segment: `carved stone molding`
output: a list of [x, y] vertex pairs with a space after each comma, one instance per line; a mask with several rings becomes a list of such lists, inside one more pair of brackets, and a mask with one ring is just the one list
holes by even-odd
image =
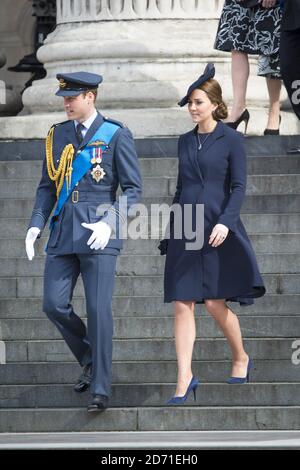
[[152, 19], [180, 19], [217, 18], [221, 10], [223, 4], [223, 0], [57, 0], [57, 23], [96, 21], [131, 20]]

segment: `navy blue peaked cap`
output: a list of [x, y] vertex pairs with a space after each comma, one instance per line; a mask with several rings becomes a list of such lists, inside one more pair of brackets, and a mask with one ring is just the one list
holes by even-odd
[[188, 100], [191, 93], [202, 84], [211, 78], [213, 78], [215, 74], [215, 68], [213, 63], [208, 63], [202, 75], [192, 84], [190, 86], [188, 89], [187, 93], [178, 103], [178, 105], [182, 107], [188, 103]]
[[59, 81], [59, 89], [56, 93], [57, 96], [77, 96], [82, 93], [92, 89], [96, 89], [103, 79], [101, 75], [96, 74], [87, 72], [74, 72], [76, 73], [71, 73], [57, 74], [56, 77]]

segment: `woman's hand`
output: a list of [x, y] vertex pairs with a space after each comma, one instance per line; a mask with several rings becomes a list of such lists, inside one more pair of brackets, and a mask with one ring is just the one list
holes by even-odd
[[261, 2], [262, 7], [267, 8], [271, 8], [275, 6], [276, 2], [276, 0], [260, 0], [260, 4]]
[[229, 230], [225, 225], [221, 224], [217, 224], [213, 229], [209, 239], [209, 244], [213, 246], [214, 247], [216, 247], [222, 244], [226, 238], [228, 234]]

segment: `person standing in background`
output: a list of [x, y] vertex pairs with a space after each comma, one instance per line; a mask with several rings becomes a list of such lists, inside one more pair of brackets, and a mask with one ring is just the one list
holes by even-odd
[[231, 65], [233, 92], [233, 103], [227, 124], [236, 129], [241, 122], [245, 121], [245, 133], [246, 131], [250, 115], [246, 107], [246, 94], [249, 75], [249, 67], [248, 54], [259, 54], [258, 69], [258, 75], [266, 77], [269, 96], [269, 109], [268, 120], [264, 135], [278, 135], [280, 123], [280, 100], [281, 80], [279, 60], [281, 11], [279, 0], [226, 0], [221, 15], [215, 42], [215, 49], [222, 51], [231, 52]]

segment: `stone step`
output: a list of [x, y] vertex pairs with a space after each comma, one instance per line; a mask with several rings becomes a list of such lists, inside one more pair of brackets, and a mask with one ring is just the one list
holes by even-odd
[[[300, 194], [274, 194], [272, 195], [246, 196], [241, 211], [242, 215], [247, 214], [267, 215], [268, 214], [290, 214], [299, 213], [300, 199]], [[21, 198], [0, 198], [0, 218], [23, 218], [25, 217], [30, 218], [34, 204], [34, 198]], [[159, 197], [155, 197], [147, 198], [143, 198], [142, 202], [145, 206], [147, 210], [147, 214], [155, 216], [159, 210], [159, 205], [164, 204], [172, 205], [173, 196], [167, 197]]]
[[[299, 148], [300, 144], [300, 140], [299, 135], [290, 135], [269, 136], [261, 136], [247, 135], [244, 140], [247, 156], [266, 156], [272, 158], [279, 156], [287, 157], [287, 149], [292, 148]], [[42, 160], [45, 148], [45, 138], [32, 139], [34, 138], [23, 139], [17, 138], [11, 141], [11, 135], [9, 140], [3, 137], [0, 143], [0, 160], [5, 162], [12, 161], [40, 162]], [[178, 137], [161, 137], [135, 138], [135, 145], [139, 158], [158, 158], [163, 159], [165, 158], [176, 157], [178, 146]], [[288, 112], [284, 119], [288, 119]]]
[[[241, 214], [273, 214], [283, 213], [281, 214], [299, 213], [300, 199], [300, 194], [274, 194], [252, 195], [247, 195], [244, 200], [241, 210]], [[159, 205], [164, 204], [172, 205], [173, 195], [169, 197], [152, 196], [154, 197], [144, 197], [143, 201], [142, 201], [147, 209], [148, 213], [154, 216], [160, 211]], [[1, 205], [1, 198], [0, 203]]]
[[[275, 156], [247, 156], [247, 171], [248, 175], [275, 174], [300, 173], [300, 155], [289, 155]], [[178, 170], [178, 158], [139, 158], [142, 176], [158, 176], [162, 175], [167, 176], [177, 176]], [[5, 177], [14, 177], [11, 171], [9, 176], [7, 170], [2, 173], [0, 165], [0, 179], [2, 174], [6, 175]], [[28, 170], [28, 178], [32, 177]]]
[[[43, 277], [28, 276], [17, 278], [0, 278], [0, 298], [24, 298], [41, 297], [43, 289]], [[300, 294], [300, 274], [267, 274], [262, 275], [266, 289], [269, 294]], [[162, 293], [163, 287], [163, 279], [161, 275], [133, 276], [126, 274], [128, 278], [132, 277], [133, 286], [141, 286], [140, 295], [157, 295]], [[75, 296], [83, 296], [84, 294], [81, 280], [79, 279], [74, 292]], [[115, 294], [119, 294], [118, 287], [122, 283], [117, 276], [115, 287]], [[128, 280], [128, 285], [131, 286], [131, 281]], [[156, 290], [152, 292], [152, 287]], [[257, 303], [261, 302], [258, 298]], [[122, 292], [122, 286], [119, 291]]]
[[[173, 337], [173, 318], [169, 317], [146, 317], [114, 317], [114, 337], [117, 339], [139, 339], [160, 338], [164, 339]], [[243, 336], [249, 338], [257, 338], [262, 337], [266, 338], [277, 337], [293, 337], [300, 333], [300, 315], [286, 316], [254, 316], [250, 315], [240, 317], [240, 323]], [[47, 319], [1, 319], [1, 340], [39, 340], [60, 339], [61, 335], [55, 326]], [[199, 338], [215, 338], [222, 337], [222, 333], [218, 328], [213, 319], [207, 316], [200, 318], [196, 317], [196, 321], [197, 333]]]
[[[158, 293], [162, 294], [163, 284], [163, 279], [157, 278], [157, 289], [151, 278], [140, 278], [125, 277], [123, 278], [116, 278], [116, 288], [112, 303], [112, 307], [114, 315], [119, 317], [126, 316], [140, 316], [140, 317], [161, 315], [166, 316], [173, 316], [173, 307], [172, 303], [163, 304], [163, 296], [154, 296]], [[300, 312], [300, 294], [266, 294], [263, 298], [257, 299], [253, 305], [245, 307], [233, 302], [228, 302], [233, 311], [239, 315], [252, 315], [263, 316], [268, 314], [284, 316], [285, 315], [298, 315]], [[0, 299], [0, 319], [24, 318], [28, 319], [45, 318], [45, 314], [42, 311], [42, 298], [18, 298], [11, 299]], [[74, 297], [72, 304], [76, 313], [81, 316], [85, 316], [85, 297]], [[204, 315], [208, 314], [203, 304], [201, 305], [196, 305], [196, 314]], [[148, 283], [148, 297], [144, 286], [144, 283]], [[160, 290], [160, 292], [153, 292]]]
[[[256, 253], [300, 253], [300, 230], [299, 233], [259, 234], [250, 234], [249, 237], [253, 245], [253, 247]], [[157, 240], [125, 240], [123, 254], [156, 254], [158, 242]]]
[[[21, 362], [69, 362], [74, 360], [73, 356], [63, 340], [55, 340], [19, 341], [5, 341], [6, 353], [6, 362], [12, 363]], [[113, 344], [113, 360], [120, 361], [130, 361], [134, 360], [138, 357], [140, 361], [174, 361], [176, 357], [174, 339], [142, 339], [122, 340], [114, 339]], [[297, 328], [294, 338], [246, 338], [244, 341], [244, 347], [248, 354], [254, 359], [266, 360], [266, 358], [274, 360], [287, 360], [291, 361], [294, 353], [297, 354], [297, 349], [299, 349], [299, 337]], [[226, 339], [220, 338], [208, 339], [204, 338], [200, 340], [196, 340], [193, 355], [194, 360], [224, 360], [231, 360], [231, 353]]]
[[[242, 214], [241, 218], [249, 235], [272, 234], [291, 234], [300, 232], [300, 213], [288, 213], [286, 214]], [[2, 222], [0, 228], [0, 239], [11, 240], [12, 243], [20, 238], [23, 242], [29, 222], [29, 218], [2, 217]], [[144, 238], [163, 238], [165, 232], [165, 228], [158, 217], [149, 218], [151, 217], [141, 217], [141, 224], [144, 229], [142, 232]], [[48, 226], [46, 227], [41, 238], [47, 240], [49, 234]]]
[[[9, 385], [62, 384], [74, 384], [81, 372], [81, 369], [77, 363], [73, 362], [67, 363], [8, 363], [0, 367], [0, 382], [2, 386]], [[173, 383], [177, 375], [177, 364], [175, 360], [171, 361], [126, 361], [120, 362], [114, 361], [112, 368], [112, 384], [151, 383]], [[274, 360], [264, 359], [260, 360], [256, 359], [254, 364], [254, 368], [251, 372], [251, 382], [261, 382], [265, 383], [272, 382], [300, 382], [300, 369], [299, 365], [295, 365], [289, 360]], [[212, 357], [212, 361], [193, 361], [193, 374], [198, 377], [201, 383], [225, 382], [230, 374], [231, 361], [215, 361]]]
[[[160, 255], [121, 255], [118, 260], [116, 272], [120, 275], [151, 275], [162, 274], [164, 271], [165, 257]], [[263, 254], [261, 253], [257, 255], [257, 260], [262, 273], [299, 273], [300, 257], [298, 254], [293, 254], [287, 253], [283, 254], [279, 253]]]
[[[45, 237], [37, 245], [37, 257], [31, 264], [25, 258], [24, 239], [33, 204], [34, 190], [40, 178], [42, 161], [0, 162], [0, 215], [2, 222], [0, 229], [0, 301], [2, 362], [7, 361], [0, 369], [0, 432], [91, 431], [147, 431], [226, 430], [299, 429], [300, 411], [299, 401], [300, 369], [296, 361], [299, 347], [300, 287], [299, 263], [300, 203], [300, 156], [279, 156], [289, 143], [279, 136], [279, 140], [245, 139], [253, 157], [248, 157], [248, 184], [242, 217], [252, 241], [267, 288], [268, 294], [246, 309], [232, 303], [235, 312], [239, 314], [245, 348], [256, 363], [248, 387], [234, 389], [224, 383], [230, 372], [231, 356], [228, 344], [203, 306], [197, 308], [201, 315], [197, 320], [198, 339], [195, 344], [193, 370], [200, 379], [197, 402], [189, 401], [186, 406], [170, 410], [164, 403], [174, 392], [177, 369], [173, 329], [172, 304], [163, 304], [163, 270], [165, 259], [157, 253], [158, 240], [128, 241], [119, 260], [113, 304], [115, 323], [112, 408], [101, 414], [91, 417], [85, 409], [90, 394], [76, 395], [71, 388], [81, 370], [55, 328], [42, 312], [41, 298]], [[171, 203], [175, 188], [178, 162], [176, 158], [142, 158], [140, 162], [144, 184], [144, 201], [148, 209], [158, 213], [151, 204]], [[172, 156], [176, 154], [176, 139], [157, 139], [152, 142], [139, 142], [139, 154], [148, 156], [145, 151]], [[81, 316], [86, 315], [81, 279], [75, 291], [74, 305]], [[158, 238], [162, 238], [157, 224], [155, 228]], [[6, 359], [3, 355], [5, 345]]]
[[[26, 256], [24, 239], [26, 232], [25, 223], [23, 230], [18, 232], [12, 230], [9, 236], [9, 219], [4, 219], [2, 232], [6, 231], [7, 238], [0, 238], [0, 276], [4, 276], [7, 272], [11, 272], [15, 269], [5, 266], [10, 260], [13, 264], [17, 258], [20, 264], [24, 262], [24, 267], [20, 269], [26, 273], [27, 268], [25, 266], [28, 265]], [[256, 253], [300, 253], [300, 230], [299, 233], [253, 234], [248, 234]], [[148, 229], [144, 236], [148, 239], [143, 239], [131, 240], [133, 239], [124, 240], [124, 247], [121, 254], [132, 254], [157, 255], [158, 251], [159, 238], [152, 239], [148, 238]], [[35, 244], [36, 250], [36, 256], [45, 256], [45, 247], [47, 243], [47, 237], [43, 237]], [[15, 238], [16, 235], [23, 235], [22, 238]], [[19, 224], [13, 224], [14, 226]]]
[[[270, 155], [268, 156], [248, 156], [247, 161], [247, 170], [249, 175], [296, 173], [300, 173], [300, 155]], [[0, 179], [22, 180], [23, 179], [35, 181], [39, 181], [41, 176], [42, 166], [42, 161], [0, 161]], [[163, 175], [167, 177], [172, 176], [177, 176], [178, 168], [178, 158], [139, 158], [140, 168], [142, 176], [159, 176]]]
[[[265, 234], [271, 237], [273, 234], [280, 235], [294, 234], [300, 232], [300, 213], [292, 213], [288, 214], [242, 214], [242, 220], [249, 235], [258, 235]], [[24, 240], [29, 222], [29, 218], [13, 217], [2, 217], [0, 228], [0, 237], [1, 241], [0, 248], [0, 257], [12, 257], [15, 252], [17, 257], [20, 249], [24, 255]], [[145, 230], [142, 232], [145, 238], [154, 238], [158, 239], [163, 238], [165, 231], [160, 220], [155, 218], [151, 219], [147, 217], [143, 217], [140, 222], [145, 224]], [[39, 253], [44, 253], [44, 245], [49, 235], [48, 226], [44, 231], [41, 241], [38, 245]], [[16, 240], [20, 240], [17, 245]]]
[[[263, 195], [267, 194], [271, 195], [288, 194], [300, 194], [300, 174], [288, 174], [272, 175], [264, 175], [248, 176], [247, 183], [247, 195]], [[23, 179], [22, 180], [2, 179], [0, 182], [0, 198], [6, 199], [13, 198], [32, 198], [34, 197], [38, 181], [27, 180]], [[143, 197], [168, 196], [174, 196], [176, 189], [176, 178], [172, 177], [143, 177]]]
[[[300, 174], [288, 174], [272, 175], [262, 175], [248, 176], [247, 181], [247, 188], [246, 195], [264, 195], [294, 194], [300, 194]], [[144, 178], [144, 185], [145, 187], [144, 196], [147, 197], [158, 195], [166, 195], [166, 196], [175, 194], [177, 178], [170, 178], [168, 192], [160, 192], [158, 180], [162, 185], [165, 184], [163, 178], [157, 178], [157, 181], [154, 177], [148, 180], [149, 179]]]
[[241, 430], [299, 430], [300, 406], [266, 406], [258, 407], [220, 406], [216, 407], [190, 406], [172, 408], [159, 406], [159, 407], [113, 408], [107, 410], [103, 413], [88, 413], [85, 408], [47, 408], [27, 409], [13, 408], [0, 410], [0, 432], [4, 433], [39, 432], [49, 432], [110, 431], [189, 431], [206, 430], [210, 431]]
[[[217, 450], [223, 449], [230, 450], [288, 450], [299, 449], [300, 432], [293, 430], [262, 430], [258, 432], [254, 430], [242, 431], [193, 431], [172, 431], [136, 431], [127, 433], [118, 431], [103, 432], [55, 432], [17, 433], [2, 433], [0, 441], [0, 450], [10, 451], [9, 461], [15, 463], [24, 463], [24, 454], [13, 451], [20, 450], [55, 450], [59, 448], [66, 450], [93, 450], [122, 449], [122, 453], [134, 449], [146, 451], [151, 450], [155, 453], [159, 450], [164, 453], [162, 459], [166, 458], [164, 454], [166, 449], [177, 451], [178, 449]], [[51, 466], [52, 462], [56, 464], [57, 460], [56, 454], [47, 452], [47, 463]], [[185, 459], [191, 458], [184, 454], [174, 457], [178, 463], [189, 462]], [[40, 457], [35, 453], [37, 462]], [[31, 453], [30, 462], [34, 461]]]
[[[273, 406], [300, 406], [300, 384], [294, 383], [274, 383], [270, 384], [256, 383], [251, 383], [246, 386], [230, 387], [227, 383], [207, 384], [201, 383], [198, 388], [196, 402], [191, 393], [186, 402], [187, 406], [232, 406], [233, 401], [235, 406], [268, 406], [271, 402]], [[21, 385], [0, 385], [0, 409], [15, 408], [64, 408], [87, 407], [88, 394], [75, 394], [71, 385], [65, 385]], [[117, 384], [112, 386], [112, 392], [110, 402], [111, 407], [147, 407], [164, 406], [166, 402], [174, 393], [176, 387], [174, 383], [165, 385], [164, 381], [160, 384], [139, 383], [127, 384]]]
[[[24, 239], [5, 238], [0, 238], [0, 276], [28, 276], [28, 271], [38, 274], [43, 272], [45, 252], [45, 247], [47, 243], [47, 238], [43, 236], [36, 244], [36, 255], [32, 263], [28, 263], [26, 256]], [[294, 254], [300, 254], [300, 232], [298, 233], [282, 233], [267, 235], [269, 234], [249, 234], [250, 239], [255, 253], [284, 255], [285, 253]], [[158, 246], [159, 244], [159, 239], [143, 239], [133, 240], [129, 239], [124, 241], [124, 246], [121, 255], [155, 255], [159, 254]]]

